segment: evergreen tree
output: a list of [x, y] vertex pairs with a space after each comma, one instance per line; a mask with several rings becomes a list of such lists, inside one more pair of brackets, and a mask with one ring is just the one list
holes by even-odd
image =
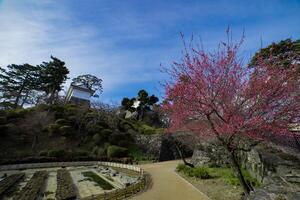
[[96, 77], [96, 76], [88, 74], [84, 75], [81, 75], [77, 77], [72, 79], [73, 84], [78, 85], [82, 85], [91, 90], [96, 91], [102, 92], [103, 88], [102, 87], [102, 79]]
[[10, 104], [12, 108], [16, 108], [19, 106], [23, 106], [28, 100], [33, 91], [38, 89], [39, 83], [38, 85], [39, 77], [39, 68], [28, 64], [19, 65], [13, 64], [8, 66], [7, 65], [7, 69], [0, 68], [0, 91], [2, 94], [2, 103], [8, 105], [6, 104]]
[[139, 102], [139, 106], [137, 108], [138, 114], [138, 118], [139, 120], [143, 120], [145, 111], [149, 111], [153, 105], [159, 101], [159, 99], [154, 95], [149, 96], [147, 92], [144, 90], [140, 90], [138, 93], [138, 98], [137, 98]]
[[67, 76], [69, 72], [68, 68], [65, 66], [65, 62], [64, 62], [59, 59], [55, 57], [51, 56], [52, 60], [48, 62], [44, 62], [39, 66], [41, 69], [41, 75], [40, 79], [41, 83], [41, 90], [45, 92], [47, 97], [47, 101], [49, 104], [53, 104], [58, 97], [58, 93], [62, 90], [62, 84], [66, 81], [68, 77]]
[[[126, 97], [124, 98], [123, 99], [121, 104], [124, 109], [132, 112], [137, 111], [138, 115], [137, 119], [142, 120], [144, 119], [144, 114], [146, 111], [150, 111], [155, 104], [160, 100], [154, 95], [149, 96], [149, 94], [144, 90], [140, 90], [138, 93], [138, 94], [137, 98], [132, 98], [130, 99]], [[135, 109], [133, 106], [135, 102], [139, 101], [137, 102], [139, 102], [137, 107]]]

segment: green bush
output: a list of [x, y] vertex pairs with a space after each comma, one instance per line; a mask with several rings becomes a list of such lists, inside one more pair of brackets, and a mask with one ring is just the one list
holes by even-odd
[[128, 152], [128, 149], [126, 148], [121, 147], [114, 145], [112, 145], [108, 147], [107, 151], [107, 155], [109, 158], [113, 158], [117, 157], [118, 158], [122, 157], [126, 157]]
[[140, 134], [149, 135], [157, 134], [156, 133], [156, 128], [154, 128], [150, 126], [143, 124], [145, 125], [142, 125], [139, 129]]
[[206, 179], [211, 178], [211, 177], [207, 168], [205, 167], [197, 167], [193, 168], [183, 164], [179, 164], [176, 169], [179, 172], [181, 172], [188, 176], [193, 177], [194, 177], [202, 179]]
[[[231, 168], [225, 167], [212, 167], [208, 168], [210, 174], [214, 177], [220, 178], [224, 180], [223, 181], [231, 185], [237, 186], [240, 185], [239, 179], [236, 176]], [[252, 186], [256, 187], [260, 185], [260, 183], [254, 178], [250, 176], [248, 172], [244, 169], [242, 169], [242, 172], [244, 177], [247, 181], [251, 183]]]
[[69, 123], [67, 120], [63, 119], [57, 119], [55, 122], [55, 124], [62, 125], [68, 125]]
[[6, 124], [4, 128], [6, 131], [4, 131], [8, 134], [14, 135], [18, 135], [20, 133], [20, 129], [15, 124], [11, 123], [7, 124]]
[[198, 167], [194, 169], [193, 172], [193, 176], [199, 178], [203, 179], [207, 179], [211, 177], [210, 176], [209, 173], [207, 169], [203, 167]]
[[72, 135], [73, 132], [74, 134], [74, 129], [70, 126], [61, 126], [59, 129], [59, 130], [61, 134], [61, 135], [66, 136]]
[[7, 119], [6, 116], [0, 116], [0, 125], [2, 125], [6, 123], [7, 123]]
[[70, 152], [71, 156], [76, 157], [80, 157], [89, 156], [89, 152], [84, 150], [77, 150]]
[[101, 132], [101, 134], [108, 137], [109, 136], [113, 133], [113, 131], [109, 129], [102, 129]]
[[99, 132], [103, 131], [104, 128], [102, 126], [98, 125], [96, 125], [86, 128], [89, 130], [87, 130], [89, 135], [93, 135], [97, 133], [101, 133]]
[[48, 152], [46, 151], [40, 151], [39, 154], [39, 156], [48, 156]]
[[48, 156], [51, 157], [63, 157], [68, 153], [64, 150], [60, 149], [61, 150], [52, 150], [48, 151]]
[[59, 128], [61, 127], [57, 124], [49, 124], [47, 128], [50, 136], [54, 135], [58, 133], [59, 133]]
[[93, 138], [93, 142], [96, 144], [100, 144], [101, 142], [101, 137], [99, 133], [98, 133], [94, 135], [93, 134], [92, 140]]
[[7, 125], [0, 125], [0, 137], [2, 135], [6, 135], [6, 132], [8, 128]]
[[10, 110], [7, 112], [7, 116], [8, 120], [14, 120], [18, 118], [22, 118], [25, 117], [25, 116], [29, 111], [30, 113], [30, 109], [16, 109], [14, 110]]
[[100, 144], [106, 141], [108, 141], [108, 140], [110, 136], [111, 134], [112, 136], [112, 130], [108, 129], [102, 129], [101, 131], [95, 134], [94, 134], [92, 138], [94, 143], [99, 145]]
[[105, 149], [97, 146], [93, 148], [92, 153], [94, 155], [99, 156], [103, 157], [101, 156], [106, 156], [106, 152]]
[[144, 161], [153, 160], [153, 156], [152, 155], [148, 155], [146, 154], [140, 149], [136, 146], [132, 146], [129, 148], [129, 152], [128, 155], [135, 161]]

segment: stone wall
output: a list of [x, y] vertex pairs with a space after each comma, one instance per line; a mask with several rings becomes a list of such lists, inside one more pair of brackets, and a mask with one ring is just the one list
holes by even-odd
[[293, 200], [300, 199], [300, 160], [294, 156], [275, 149], [260, 147], [258, 147], [249, 152], [245, 153], [240, 157], [245, 158], [241, 161], [243, 165], [253, 177], [255, 177], [262, 183], [262, 187], [256, 189], [251, 195], [248, 199], [255, 200], [274, 200], [278, 199], [283, 200]]
[[191, 161], [195, 166], [200, 166], [204, 165], [209, 166], [229, 166], [230, 159], [226, 153], [226, 152], [222, 146], [217, 143], [213, 142], [199, 142], [197, 145], [196, 149], [194, 150], [193, 155]]
[[188, 134], [183, 135], [182, 133], [180, 134], [168, 134], [146, 135], [136, 135], [134, 136], [136, 144], [147, 154], [153, 155], [157, 161], [165, 161], [169, 160], [180, 159], [180, 156], [177, 149], [176, 150], [175, 141], [180, 145], [180, 147], [183, 151], [186, 157], [190, 157], [192, 156], [194, 147], [191, 141], [194, 141], [193, 137], [195, 136]]
[[[256, 188], [255, 190], [248, 199], [255, 200], [293, 200], [300, 199], [300, 159], [292, 154], [284, 152], [279, 148], [264, 145], [260, 145], [247, 152], [239, 152], [239, 159], [242, 166], [247, 169], [251, 176], [256, 178], [261, 184], [261, 188]], [[200, 143], [194, 152], [191, 160], [193, 164], [197, 165], [228, 166], [230, 161], [224, 149], [215, 143]]]

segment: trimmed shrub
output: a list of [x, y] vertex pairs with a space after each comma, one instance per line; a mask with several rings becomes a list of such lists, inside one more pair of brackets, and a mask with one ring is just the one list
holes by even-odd
[[7, 119], [6, 116], [0, 116], [0, 125], [2, 125], [6, 123], [7, 123]]
[[77, 150], [70, 152], [71, 156], [76, 157], [84, 157], [89, 156], [89, 152], [84, 150]]
[[127, 133], [132, 135], [136, 135], [138, 133], [134, 130], [132, 129], [128, 129], [130, 130], [127, 130]]
[[101, 133], [99, 132], [103, 131], [104, 128], [103, 127], [98, 125], [94, 125], [94, 126], [88, 128], [88, 134], [91, 135], [95, 135], [97, 133]]
[[55, 122], [55, 124], [62, 125], [68, 125], [69, 123], [67, 120], [63, 119], [57, 119]]
[[210, 176], [209, 173], [207, 169], [203, 167], [196, 167], [193, 171], [193, 176], [199, 178], [203, 179], [207, 179], [211, 177]]
[[139, 131], [141, 134], [148, 135], [156, 134], [156, 129], [147, 125], [143, 124], [145, 125], [142, 125], [139, 129]]
[[6, 135], [7, 126], [5, 125], [0, 125], [0, 136], [2, 136]]
[[14, 120], [18, 118], [23, 118], [29, 111], [30, 113], [30, 109], [17, 109], [13, 110], [9, 110], [7, 113], [7, 119], [10, 120], [10, 119]]
[[65, 156], [67, 152], [66, 151], [61, 149], [62, 150], [52, 150], [48, 151], [48, 156], [51, 157], [64, 157]]
[[66, 136], [67, 136], [71, 135], [74, 131], [72, 127], [70, 126], [61, 126], [59, 129], [59, 130], [61, 134], [61, 135]]
[[119, 158], [122, 157], [126, 157], [128, 152], [128, 149], [126, 148], [121, 147], [114, 145], [112, 145], [108, 147], [107, 151], [107, 155], [109, 158], [113, 158], [115, 157]]
[[108, 129], [102, 129], [101, 132], [101, 136], [102, 134], [104, 138], [108, 138], [113, 132], [112, 130]]
[[20, 133], [20, 131], [18, 127], [14, 124], [12, 123], [8, 123], [10, 124], [6, 124], [4, 128], [6, 131], [4, 131], [8, 134], [16, 135]]
[[127, 133], [120, 133], [116, 132], [116, 133], [111, 134], [109, 138], [109, 142], [114, 145], [122, 146], [123, 147], [127, 147], [131, 146], [134, 141], [131, 135]]
[[106, 156], [106, 150], [103, 148], [96, 146], [95, 146], [92, 151], [92, 154], [98, 156], [102, 157], [105, 156]]
[[211, 178], [211, 177], [207, 168], [203, 167], [197, 167], [193, 168], [183, 164], [179, 164], [176, 169], [179, 172], [181, 172], [188, 176], [193, 177], [199, 178], [202, 179], [206, 179]]
[[59, 128], [61, 127], [57, 124], [49, 124], [47, 128], [48, 130], [49, 135], [51, 136], [55, 134], [59, 133]]
[[93, 137], [92, 138], [94, 143], [96, 144], [100, 144], [101, 140], [101, 138], [100, 134], [96, 133], [98, 134], [93, 135]]
[[136, 146], [132, 146], [129, 148], [129, 152], [128, 155], [135, 161], [151, 160], [153, 160], [153, 156], [148, 154], [148, 155], [146, 154], [140, 149]]
[[48, 152], [46, 151], [40, 151], [39, 156], [48, 156]]

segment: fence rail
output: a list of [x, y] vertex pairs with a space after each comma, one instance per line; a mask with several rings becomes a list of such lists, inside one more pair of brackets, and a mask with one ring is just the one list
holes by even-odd
[[137, 193], [146, 189], [148, 184], [150, 183], [150, 177], [148, 174], [144, 173], [143, 174], [142, 176], [138, 182], [124, 188], [120, 189], [113, 190], [109, 192], [105, 192], [101, 194], [97, 195], [95, 195], [83, 198], [80, 200], [119, 200], [124, 199], [133, 195]]

